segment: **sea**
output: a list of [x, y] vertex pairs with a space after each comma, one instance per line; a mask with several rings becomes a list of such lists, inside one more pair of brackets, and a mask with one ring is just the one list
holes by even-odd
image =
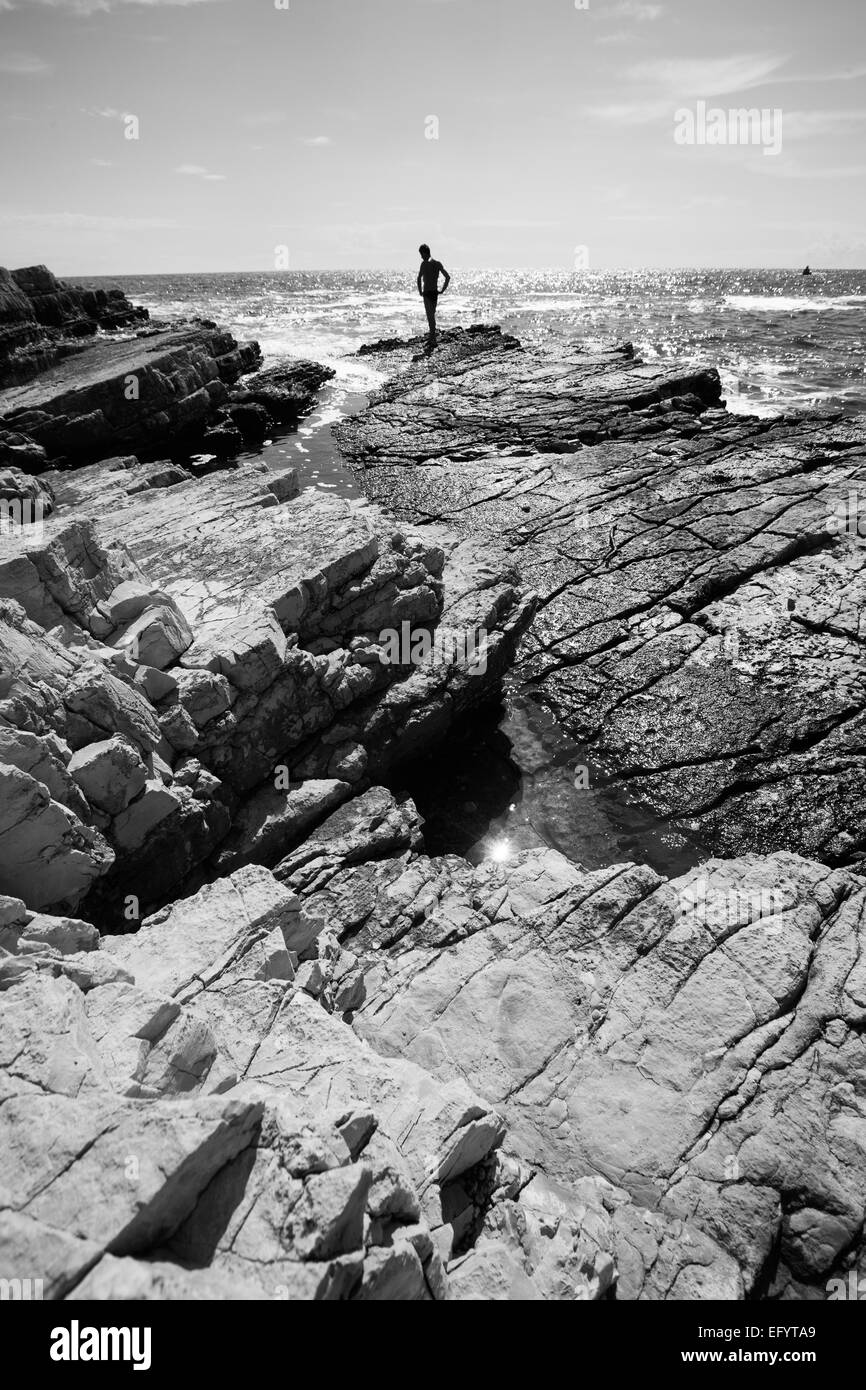
[[[717, 366], [730, 411], [765, 416], [796, 412], [866, 413], [866, 270], [817, 270], [809, 276], [790, 270], [551, 271], [531, 270], [466, 270], [451, 266], [452, 287], [440, 302], [440, 326], [498, 323], [525, 343], [557, 348], [578, 343], [590, 347], [628, 339], [644, 360]], [[483, 712], [395, 789], [413, 795], [426, 820], [426, 843], [430, 853], [457, 852], [473, 860], [507, 860], [520, 850], [547, 844], [588, 868], [626, 861], [647, 862], [672, 877], [706, 858], [707, 848], [663, 826], [653, 826], [622, 794], [587, 791], [574, 773], [590, 759], [517, 680], [508, 680], [501, 708]], [[372, 360], [354, 355], [363, 343], [424, 332], [425, 322], [412, 271], [278, 271], [109, 277], [101, 283], [118, 286], [160, 320], [204, 316], [229, 328], [238, 339], [257, 339], [268, 365], [288, 355], [315, 359], [333, 367], [336, 374], [297, 433], [268, 440], [263, 454], [273, 468], [295, 467], [302, 485], [357, 496], [358, 484], [334, 451], [330, 428], [340, 417], [360, 409], [382, 378]]]
[[[495, 321], [524, 341], [556, 347], [559, 342], [593, 344], [628, 339], [645, 359], [708, 363], [718, 367], [730, 409], [755, 414], [833, 408], [855, 413], [866, 411], [866, 270], [815, 271], [810, 277], [790, 270], [703, 270], [637, 271], [463, 270], [451, 266], [452, 286], [440, 302], [441, 326]], [[384, 271], [268, 272], [128, 276], [106, 279], [162, 319], [202, 314], [228, 326], [238, 337], [258, 339], [268, 360], [289, 354], [324, 361], [337, 369], [337, 391], [364, 389], [372, 368], [349, 357], [363, 342], [421, 332], [426, 325], [412, 272]]]

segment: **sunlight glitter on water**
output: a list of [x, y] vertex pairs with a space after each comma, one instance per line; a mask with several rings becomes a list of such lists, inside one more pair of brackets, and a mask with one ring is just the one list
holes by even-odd
[[[852, 413], [866, 411], [866, 271], [817, 271], [805, 282], [798, 271], [704, 270], [649, 271], [471, 270], [450, 267], [454, 279], [440, 306], [441, 325], [497, 322], [527, 343], [593, 346], [605, 341], [629, 339], [648, 360], [676, 360], [718, 366], [737, 410], [748, 408], [766, 413], [829, 406]], [[224, 323], [241, 337], [258, 339], [268, 361], [287, 355], [310, 357], [336, 367], [336, 386], [361, 392], [375, 388], [378, 377], [369, 363], [350, 357], [362, 343], [386, 336], [410, 336], [423, 330], [423, 319], [411, 271], [336, 271], [125, 277], [112, 281], [160, 317], [201, 314]]]

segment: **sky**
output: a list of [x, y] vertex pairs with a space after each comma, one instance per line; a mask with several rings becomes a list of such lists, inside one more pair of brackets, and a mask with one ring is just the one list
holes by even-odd
[[[342, 268], [415, 268], [420, 240], [451, 266], [560, 268], [779, 266], [863, 267], [866, 263], [866, 9], [862, 0], [576, 0], [0, 0], [0, 265], [46, 263], [59, 275]], [[742, 107], [764, 113], [764, 127], [739, 127], [727, 114]], [[701, 102], [719, 142], [700, 143]]]

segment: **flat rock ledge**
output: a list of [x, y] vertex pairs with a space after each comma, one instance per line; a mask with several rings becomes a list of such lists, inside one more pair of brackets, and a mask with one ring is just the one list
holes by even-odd
[[156, 460], [166, 450], [177, 456], [205, 453], [219, 460], [259, 446], [275, 426], [292, 425], [313, 406], [319, 388], [334, 375], [333, 369], [305, 361], [286, 361], [263, 370], [258, 343], [238, 343], [231, 334], [207, 319], [177, 324], [149, 323], [147, 311], [132, 305], [119, 290], [83, 290], [56, 280], [44, 266], [10, 272], [0, 267], [0, 464], [38, 473], [50, 467], [72, 468], [103, 458], [131, 453]]

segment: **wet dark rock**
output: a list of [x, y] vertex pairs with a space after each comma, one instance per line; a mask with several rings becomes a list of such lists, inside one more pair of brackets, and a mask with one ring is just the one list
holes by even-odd
[[54, 509], [54, 494], [47, 482], [22, 471], [18, 468], [0, 466], [0, 505], [0, 518], [13, 519], [19, 524], [31, 524], [51, 514]]
[[225, 408], [225, 413], [249, 445], [260, 446], [264, 441], [271, 427], [271, 418], [266, 408], [254, 402], [246, 404], [236, 404]]
[[[152, 458], [168, 449], [191, 455], [202, 448], [202, 436], [209, 425], [218, 426], [218, 408], [227, 404], [240, 377], [261, 367], [261, 354], [257, 343], [241, 344], [213, 322], [199, 319], [137, 328], [148, 320], [147, 311], [131, 305], [120, 291], [66, 285], [41, 266], [12, 272], [0, 269], [0, 461], [38, 472], [50, 464], [69, 468], [126, 451]], [[254, 444], [263, 438], [261, 421], [248, 418], [246, 431], [218, 438], [220, 457], [236, 451], [248, 436]], [[300, 377], [311, 380], [314, 364], [300, 364], [311, 369]], [[104, 334], [109, 330], [122, 333], [108, 341]]]
[[15, 466], [36, 475], [49, 467], [46, 451], [26, 434], [0, 427], [0, 464]]
[[214, 453], [219, 457], [228, 457], [240, 451], [244, 444], [244, 437], [239, 428], [233, 425], [231, 421], [224, 421], [204, 431], [202, 438], [202, 447]]
[[82, 288], [57, 280], [44, 265], [10, 271], [0, 267], [0, 388], [23, 382], [68, 354], [80, 350], [79, 340], [94, 336], [98, 330], [112, 331], [134, 328], [148, 320], [147, 310], [131, 304], [120, 289]]
[[0, 416], [4, 427], [25, 434], [45, 451], [51, 463], [73, 467], [123, 451], [154, 455], [160, 447], [194, 448], [218, 407], [228, 400], [228, 385], [260, 360], [257, 345], [247, 345], [242, 351], [228, 333], [193, 326], [166, 329], [141, 339], [96, 343], [86, 351], [49, 369], [29, 384], [0, 391]]
[[790, 849], [836, 864], [856, 864], [863, 856], [864, 753], [863, 610], [866, 564], [856, 505], [866, 485], [866, 432], [858, 421], [827, 418], [754, 419], [721, 411], [716, 371], [648, 365], [634, 358], [628, 346], [612, 352], [567, 351], [555, 357], [508, 343], [490, 329], [446, 337], [441, 351], [414, 359], [411, 344], [378, 345], [382, 359], [402, 366], [363, 414], [338, 426], [337, 436], [368, 494], [410, 522], [443, 523], [483, 542], [539, 593], [539, 609], [515, 672], [583, 748], [594, 786], [609, 788], [640, 811], [647, 829], [724, 854]]
[[[335, 376], [333, 369], [314, 362], [302, 360], [290, 360], [254, 373], [244, 379], [243, 385], [231, 392], [231, 399], [240, 408], [260, 407], [264, 409], [273, 420], [281, 424], [295, 423], [312, 409], [318, 392], [325, 383]], [[231, 412], [240, 427], [244, 428], [236, 411], [233, 407]]]

